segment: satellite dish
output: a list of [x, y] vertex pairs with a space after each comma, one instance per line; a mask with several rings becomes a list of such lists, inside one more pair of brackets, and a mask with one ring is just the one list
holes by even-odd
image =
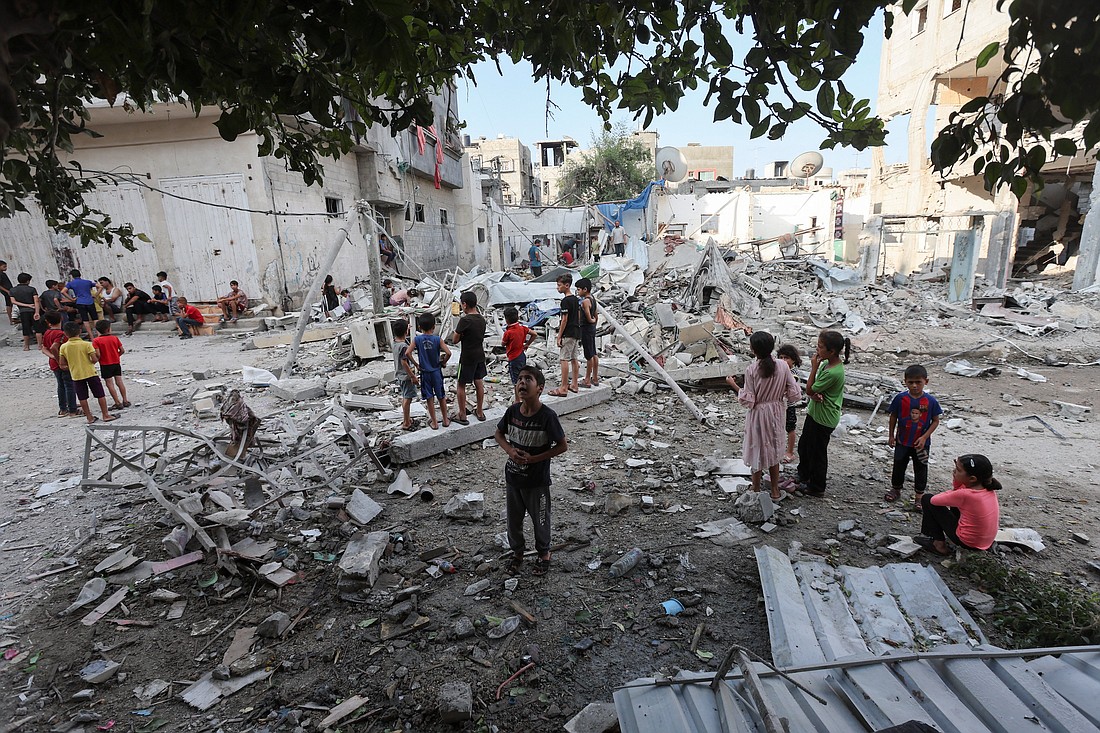
[[674, 147], [662, 147], [656, 151], [655, 163], [658, 176], [669, 182], [678, 182], [684, 180], [688, 171], [687, 163], [681, 151]]
[[791, 162], [788, 169], [789, 177], [804, 178], [810, 178], [820, 171], [824, 162], [822, 155], [818, 152], [814, 151], [809, 151], [798, 155]]

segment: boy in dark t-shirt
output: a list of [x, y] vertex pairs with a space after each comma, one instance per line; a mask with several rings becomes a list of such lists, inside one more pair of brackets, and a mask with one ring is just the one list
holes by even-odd
[[537, 558], [533, 575], [543, 575], [548, 571], [550, 562], [550, 459], [565, 452], [568, 444], [557, 414], [539, 401], [545, 385], [545, 377], [537, 367], [528, 364], [520, 369], [515, 388], [516, 402], [509, 407], [497, 425], [495, 439], [508, 456], [505, 468], [508, 540], [513, 555], [507, 570], [510, 575], [517, 574], [522, 564], [525, 548], [523, 525], [525, 514], [531, 514], [534, 531]]
[[925, 390], [928, 383], [928, 373], [924, 366], [917, 364], [907, 368], [904, 373], [904, 380], [907, 390], [896, 394], [889, 407], [889, 422], [888, 445], [894, 450], [891, 477], [891, 487], [884, 497], [887, 501], [895, 501], [900, 497], [908, 464], [912, 459], [914, 474], [914, 510], [922, 511], [922, 500], [927, 484], [929, 454], [931, 445], [931, 436], [940, 423], [942, 409], [935, 398]]

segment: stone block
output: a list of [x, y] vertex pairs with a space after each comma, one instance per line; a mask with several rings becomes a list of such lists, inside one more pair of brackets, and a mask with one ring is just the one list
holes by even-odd
[[361, 525], [365, 525], [383, 512], [383, 507], [359, 489], [355, 489], [352, 494], [350, 501], [346, 505], [345, 510], [349, 517], [354, 521]]
[[[503, 415], [505, 407], [486, 409], [487, 420], [483, 421], [472, 420], [466, 427], [453, 422], [450, 427], [437, 430], [426, 428], [397, 436], [391, 445], [390, 456], [394, 463], [405, 464], [417, 461], [449, 450], [481, 441], [494, 435], [497, 423]], [[548, 397], [544, 395], [543, 402], [560, 416], [588, 408], [611, 399], [614, 391], [603, 385], [564, 397]]]
[[379, 376], [371, 375], [363, 375], [345, 382], [344, 385], [352, 394], [364, 394], [369, 390], [379, 386], [382, 380]]
[[289, 626], [291, 622], [290, 616], [284, 612], [276, 612], [269, 616], [257, 626], [256, 631], [257, 635], [264, 638], [277, 638], [283, 634]]
[[711, 338], [713, 335], [715, 325], [713, 319], [709, 318], [703, 318], [698, 323], [688, 326], [679, 328], [679, 340], [685, 345]]
[[324, 382], [319, 379], [291, 379], [280, 380], [269, 387], [270, 392], [281, 399], [289, 401], [299, 401], [322, 398], [326, 395]]
[[210, 368], [199, 370], [193, 370], [192, 374], [192, 378], [197, 381], [204, 381], [212, 377], [214, 373], [214, 370]]
[[619, 723], [614, 703], [591, 703], [565, 724], [564, 728], [569, 733], [609, 733], [618, 729]]
[[389, 532], [379, 531], [366, 534], [358, 533], [352, 537], [339, 563], [339, 569], [345, 574], [358, 579], [365, 579], [371, 587], [377, 580], [379, 572], [379, 562], [387, 547], [389, 540]]
[[382, 411], [391, 409], [393, 405], [388, 397], [380, 397], [355, 394], [343, 395], [341, 401], [344, 407], [353, 409], [374, 410]]
[[746, 363], [741, 363], [729, 361], [724, 361], [712, 364], [706, 363], [666, 370], [673, 380], [679, 382], [690, 382], [721, 378], [733, 375], [743, 374]]

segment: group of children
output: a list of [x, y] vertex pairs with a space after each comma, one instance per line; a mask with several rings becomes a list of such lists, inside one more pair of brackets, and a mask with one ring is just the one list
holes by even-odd
[[[828, 468], [828, 448], [831, 437], [840, 420], [850, 342], [837, 331], [822, 331], [810, 361], [806, 392], [808, 402], [802, 434], [798, 441], [797, 478], [780, 481], [780, 463], [792, 461], [796, 422], [793, 405], [803, 397], [791, 370], [802, 363], [796, 348], [785, 344], [773, 355], [776, 340], [768, 333], [758, 331], [750, 335], [749, 346], [755, 359], [746, 370], [743, 388], [731, 376], [728, 381], [748, 411], [743, 445], [744, 461], [750, 467], [753, 491], [760, 491], [763, 471], [769, 472], [771, 498], [782, 501], [785, 489], [802, 496], [825, 497]], [[986, 550], [993, 544], [999, 521], [999, 506], [995, 492], [1001, 488], [986, 457], [970, 453], [955, 460], [953, 490], [930, 496], [926, 495], [931, 437], [939, 425], [942, 410], [935, 397], [927, 392], [928, 374], [925, 366], [911, 365], [904, 372], [905, 390], [894, 396], [889, 408], [888, 444], [893, 450], [891, 485], [883, 498], [891, 503], [900, 499], [909, 463], [914, 467], [914, 511], [922, 513], [922, 533], [913, 539], [935, 554], [949, 554], [947, 540], [969, 549]]]
[[[99, 335], [89, 342], [82, 338], [82, 328], [80, 322], [70, 321], [62, 326], [60, 313], [50, 312], [45, 314], [46, 329], [40, 347], [41, 352], [47, 357], [50, 369], [55, 377], [59, 409], [58, 417], [70, 417], [83, 416], [89, 424], [101, 419], [106, 423], [118, 418], [108, 412], [104, 382], [114, 402], [112, 408], [116, 410], [131, 406], [127, 396], [121, 368], [121, 357], [125, 352], [122, 342], [111, 331], [111, 322], [104, 319], [96, 322], [95, 328]], [[89, 395], [97, 400], [102, 418], [94, 416], [89, 404]], [[100, 367], [101, 379], [94, 366], [98, 363]]]

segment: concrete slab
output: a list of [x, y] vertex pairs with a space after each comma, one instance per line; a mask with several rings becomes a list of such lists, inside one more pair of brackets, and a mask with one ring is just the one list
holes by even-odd
[[342, 397], [341, 401], [344, 407], [356, 409], [385, 411], [389, 410], [394, 406], [388, 397], [382, 397], [354, 394], [347, 394]]
[[268, 390], [276, 396], [287, 401], [298, 401], [321, 398], [326, 396], [324, 382], [319, 379], [284, 379], [271, 385]]
[[[463, 426], [452, 422], [450, 427], [437, 430], [426, 428], [395, 437], [390, 449], [390, 458], [394, 463], [405, 464], [421, 460], [445, 451], [481, 441], [492, 436], [505, 408], [494, 408], [485, 411], [487, 419], [483, 422], [472, 419], [469, 425]], [[614, 391], [606, 385], [589, 389], [583, 389], [578, 393], [563, 397], [544, 397], [542, 401], [560, 416], [585, 409], [610, 400]]]
[[[257, 349], [268, 348], [283, 345], [288, 345], [292, 342], [295, 335], [294, 331], [282, 331], [255, 335], [251, 340], [252, 345]], [[308, 329], [303, 333], [302, 344], [331, 339], [348, 332], [348, 325], [326, 326]]]
[[710, 379], [723, 378], [727, 376], [743, 374], [748, 362], [735, 362], [725, 361], [717, 363], [703, 363], [680, 368], [666, 370], [673, 380], [679, 382], [695, 382]]

